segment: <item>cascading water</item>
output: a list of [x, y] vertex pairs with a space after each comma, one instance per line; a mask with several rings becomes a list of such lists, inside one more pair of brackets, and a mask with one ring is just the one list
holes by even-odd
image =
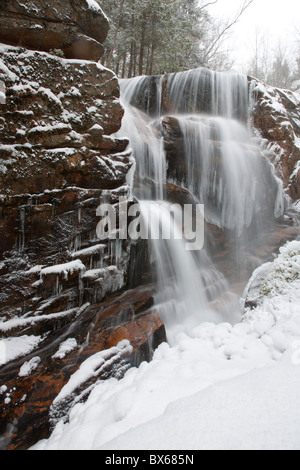
[[129, 139], [132, 148], [136, 157], [136, 186], [141, 186], [142, 196], [143, 199], [163, 199], [163, 185], [166, 180], [166, 162], [163, 147], [163, 140], [159, 132], [152, 124], [151, 120], [148, 116], [137, 109], [127, 104], [123, 97], [123, 103], [125, 110], [125, 115], [123, 121], [122, 128], [119, 134], [126, 135]]
[[252, 221], [260, 216], [264, 208], [265, 202], [265, 194], [264, 181], [266, 170], [266, 163], [257, 152], [250, 140], [247, 128], [236, 120], [219, 117], [184, 116], [178, 119], [181, 132], [183, 136], [185, 165], [186, 171], [176, 183], [188, 188], [198, 200], [206, 206], [206, 220], [219, 227], [234, 231], [238, 236], [242, 235], [243, 231], [251, 225]]
[[173, 109], [177, 113], [182, 113], [186, 114], [195, 113], [205, 113], [228, 118], [235, 118], [246, 121], [248, 114], [248, 84], [247, 77], [241, 74], [219, 73], [204, 69], [196, 69], [181, 73], [168, 75], [167, 85], [169, 101]]
[[[251, 141], [247, 127], [248, 110], [249, 106], [247, 77], [236, 74], [222, 74], [199, 69], [165, 77], [138, 77], [134, 79], [121, 81], [121, 98], [126, 111], [120, 135], [128, 137], [137, 162], [134, 192], [140, 201], [141, 212], [149, 232], [149, 246], [152, 259], [156, 265], [157, 287], [156, 306], [166, 326], [168, 338], [170, 342], [178, 331], [189, 331], [203, 321], [235, 321], [239, 317], [238, 298], [230, 293], [227, 281], [214, 265], [206, 251], [187, 251], [184, 239], [177, 235], [182, 229], [183, 220], [170, 217], [165, 188], [168, 182], [189, 190], [196, 203], [205, 204], [205, 220], [243, 241], [244, 231], [257, 230], [258, 220], [271, 212], [273, 217], [275, 207], [271, 207], [265, 191], [266, 183], [272, 186], [272, 194], [278, 192], [276, 200], [280, 200], [281, 194], [271, 170]], [[172, 115], [177, 122], [182, 143], [181, 168], [172, 169], [164, 147], [164, 137], [163, 114]], [[157, 234], [157, 226], [162, 232], [171, 225], [174, 236], [164, 239]], [[279, 203], [279, 213], [283, 209]]]

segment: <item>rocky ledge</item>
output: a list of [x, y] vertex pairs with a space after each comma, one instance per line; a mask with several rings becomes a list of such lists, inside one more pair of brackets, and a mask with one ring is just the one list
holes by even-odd
[[46, 51], [58, 49], [68, 58], [75, 58], [91, 60], [99, 60], [103, 54], [103, 48], [102, 44], [105, 39], [109, 29], [109, 23], [98, 3], [93, 0], [53, 0], [45, 2], [34, 0], [23, 2], [16, 0], [0, 0], [0, 41], [14, 45], [20, 45], [28, 48]]

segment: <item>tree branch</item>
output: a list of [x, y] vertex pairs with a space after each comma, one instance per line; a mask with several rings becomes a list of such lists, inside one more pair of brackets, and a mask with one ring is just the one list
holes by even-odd
[[200, 10], [206, 9], [207, 7], [215, 4], [218, 3], [218, 0], [214, 0], [214, 1], [209, 2], [204, 5], [200, 6]]
[[226, 24], [222, 31], [219, 33], [217, 37], [213, 42], [211, 46], [205, 54], [205, 58], [208, 58], [213, 51], [221, 40], [223, 39], [226, 34], [234, 25], [238, 23], [241, 17], [244, 13], [250, 6], [253, 2], [255, 0], [244, 0], [244, 1], [240, 9], [230, 23]]

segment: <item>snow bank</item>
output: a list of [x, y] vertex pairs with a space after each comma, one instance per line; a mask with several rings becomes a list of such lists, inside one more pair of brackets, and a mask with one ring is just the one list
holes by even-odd
[[252, 371], [235, 379], [219, 383], [199, 393], [172, 403], [162, 416], [132, 430], [102, 448], [106, 450], [126, 450], [130, 449], [171, 450], [299, 450], [300, 396], [300, 381], [299, 368], [290, 364], [280, 364]]
[[[219, 449], [300, 449], [300, 283], [300, 279], [288, 274], [298, 270], [300, 242], [293, 242], [284, 247], [272, 268], [278, 275], [270, 290], [258, 307], [246, 311], [242, 321], [236, 325], [207, 323], [199, 325], [190, 335], [179, 334], [173, 347], [163, 343], [157, 350], [151, 363], [144, 363], [137, 369], [132, 367], [121, 381], [114, 379], [100, 382], [92, 391], [86, 403], [77, 403], [71, 410], [68, 423], [59, 422], [49, 440], [40, 441], [33, 449], [119, 449]], [[287, 275], [281, 275], [280, 267], [289, 270]], [[267, 286], [272, 282], [266, 278]]]

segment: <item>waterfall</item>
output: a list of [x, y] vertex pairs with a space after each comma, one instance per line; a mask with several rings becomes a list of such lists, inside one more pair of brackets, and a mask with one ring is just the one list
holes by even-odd
[[229, 118], [234, 118], [245, 119], [248, 112], [248, 86], [247, 77], [243, 75], [217, 72], [203, 69], [196, 69], [190, 71], [169, 75], [167, 81], [167, 85], [170, 102], [174, 110], [178, 113], [196, 113], [198, 112], [212, 114], [216, 116], [223, 116]]
[[184, 147], [183, 157], [186, 163], [186, 172], [177, 183], [188, 188], [200, 202], [206, 206], [206, 219], [219, 227], [235, 231], [239, 237], [245, 228], [249, 227], [253, 220], [254, 216], [258, 217], [263, 209], [264, 199], [264, 171], [265, 162], [253, 147], [246, 127], [236, 120], [220, 117], [187, 116], [179, 118], [180, 129], [183, 137]]
[[142, 186], [142, 195], [143, 199], [163, 199], [163, 185], [166, 180], [166, 161], [163, 146], [163, 139], [158, 130], [153, 124], [146, 114], [142, 112], [130, 105], [122, 97], [122, 102], [125, 109], [125, 115], [123, 121], [122, 128], [119, 134], [128, 137], [136, 159], [136, 185], [141, 182]]
[[[166, 184], [171, 183], [188, 191], [195, 203], [203, 204], [205, 208], [205, 220], [239, 240], [239, 250], [242, 250], [245, 232], [251, 238], [261, 227], [266, 217], [272, 218], [280, 205], [281, 192], [273, 175], [271, 166], [255, 146], [249, 134], [248, 124], [249, 104], [247, 77], [237, 74], [225, 74], [198, 69], [168, 76], [142, 77], [120, 81], [121, 91], [121, 100], [125, 110], [123, 125], [118, 135], [128, 137], [137, 163], [134, 188], [134, 193], [139, 200], [141, 212], [150, 235], [149, 244], [150, 258], [156, 269], [157, 286], [156, 307], [165, 324], [169, 341], [180, 331], [189, 331], [203, 321], [236, 321], [239, 316], [238, 297], [231, 293], [228, 282], [215, 266], [206, 250], [190, 251], [186, 249], [185, 239], [179, 236], [183, 221], [171, 215], [166, 194]], [[177, 127], [178, 148], [174, 150], [181, 164], [175, 165], [166, 148], [166, 116], [171, 116]], [[166, 238], [158, 236], [158, 226], [161, 233], [171, 225], [174, 237]], [[231, 262], [238, 263], [238, 257]]]
[[141, 201], [141, 210], [150, 233], [150, 244], [151, 256], [155, 261], [157, 273], [157, 283], [159, 287], [156, 299], [156, 307], [165, 325], [169, 341], [175, 337], [177, 332], [184, 331], [188, 332], [202, 321], [218, 321], [217, 316], [209, 306], [205, 290], [204, 275], [205, 269], [209, 270], [209, 261], [203, 252], [200, 264], [194, 255], [186, 251], [184, 243], [181, 239], [176, 239], [179, 228], [172, 219], [171, 224], [176, 236], [164, 239], [154, 232], [161, 223], [161, 231], [170, 223], [170, 216], [166, 205], [154, 203], [153, 201]]

